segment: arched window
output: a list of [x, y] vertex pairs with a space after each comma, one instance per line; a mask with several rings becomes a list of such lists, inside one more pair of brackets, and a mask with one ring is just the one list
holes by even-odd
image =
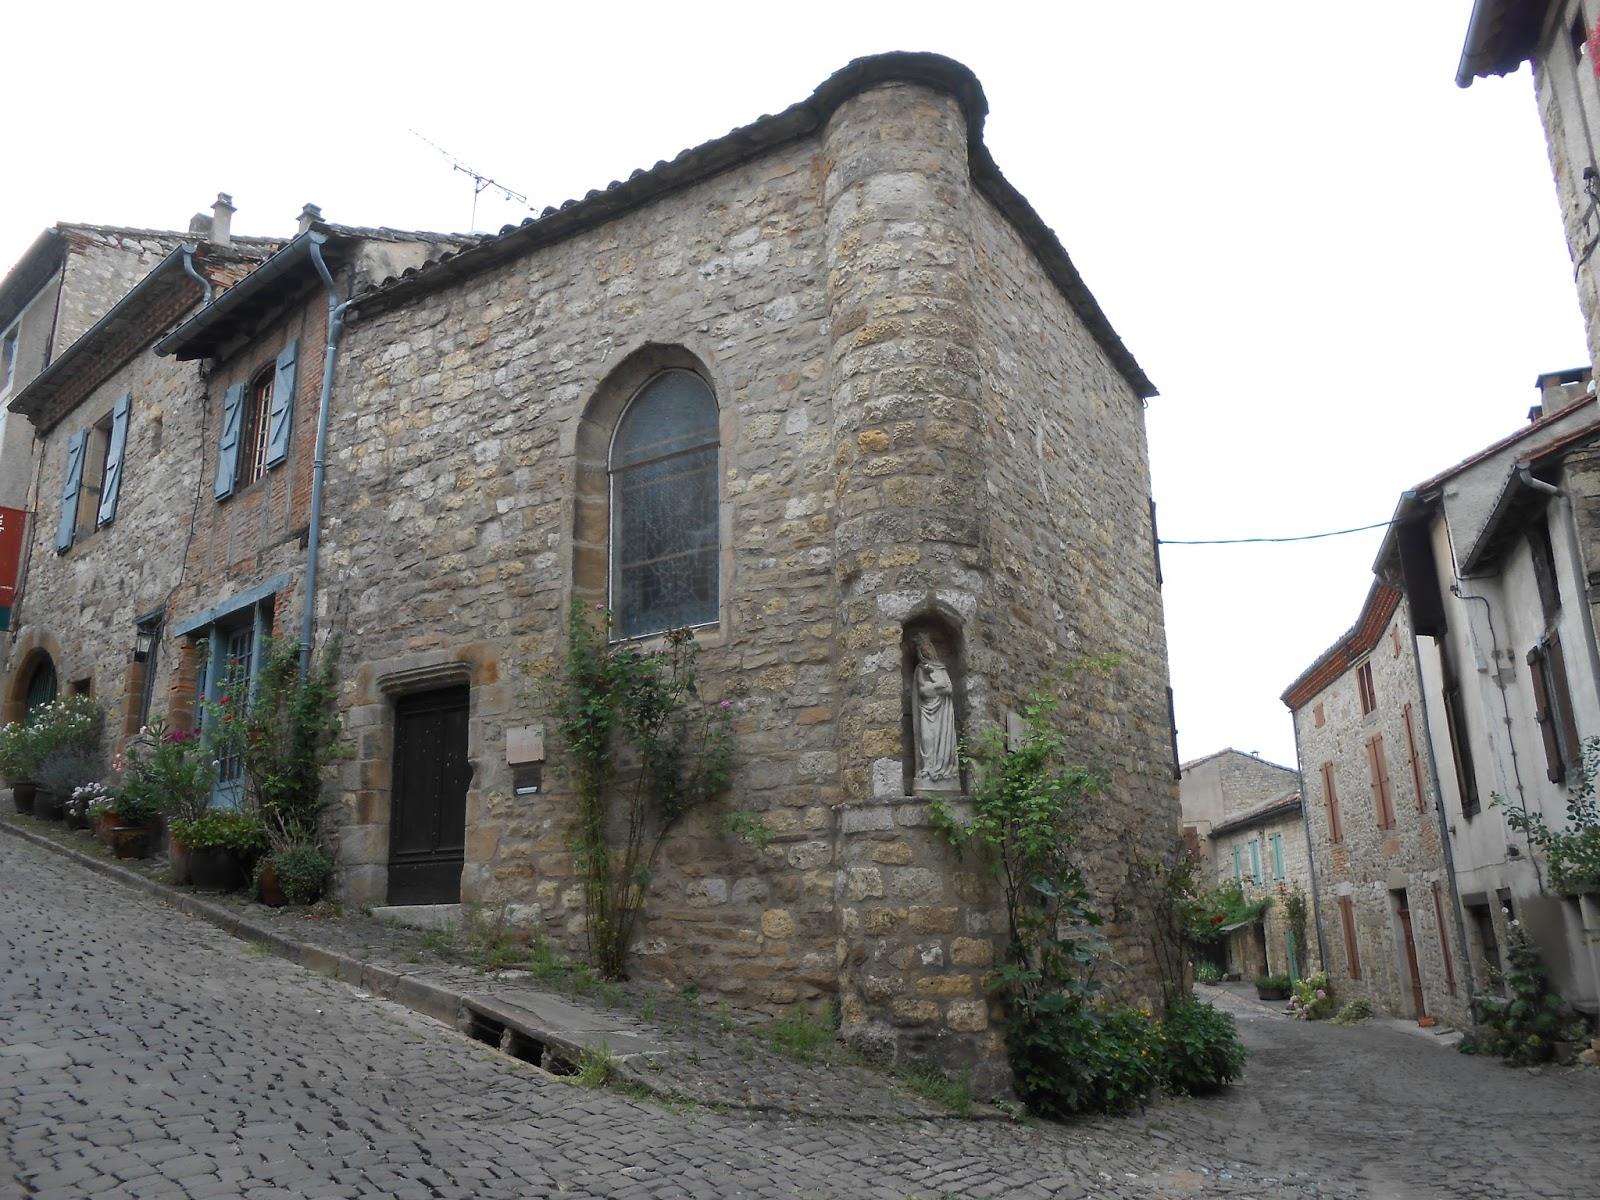
[[58, 691], [57, 675], [52, 660], [47, 656], [43, 656], [36, 664], [28, 678], [27, 688], [24, 702], [25, 706], [26, 720], [31, 722], [39, 709], [55, 701]]
[[718, 408], [709, 387], [697, 373], [675, 368], [654, 376], [632, 399], [617, 426], [609, 457], [611, 501], [611, 600], [616, 634], [634, 637], [677, 627], [714, 623], [718, 616]]

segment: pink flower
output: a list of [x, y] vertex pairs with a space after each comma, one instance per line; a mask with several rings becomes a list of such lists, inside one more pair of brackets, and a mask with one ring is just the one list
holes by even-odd
[[719, 703], [719, 708], [726, 710], [732, 707], [732, 702], [728, 700], [724, 700]]
[[1326, 999], [1327, 995], [1326, 991], [1322, 989], [1318, 989], [1316, 992], [1316, 999], [1321, 1000]]

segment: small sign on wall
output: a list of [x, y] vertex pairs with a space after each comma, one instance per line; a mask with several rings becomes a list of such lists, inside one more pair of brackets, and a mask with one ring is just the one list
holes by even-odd
[[544, 738], [544, 730], [542, 724], [506, 730], [506, 739], [507, 764], [513, 767], [543, 763], [545, 759]]

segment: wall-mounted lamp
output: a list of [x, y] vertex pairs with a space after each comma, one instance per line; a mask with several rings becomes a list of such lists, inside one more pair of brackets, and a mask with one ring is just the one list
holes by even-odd
[[136, 662], [147, 662], [154, 650], [160, 634], [161, 619], [159, 615], [139, 619], [136, 625], [136, 636], [133, 657]]

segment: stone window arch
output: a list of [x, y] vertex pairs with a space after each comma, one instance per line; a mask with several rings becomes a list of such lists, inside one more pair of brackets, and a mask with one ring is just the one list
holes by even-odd
[[720, 489], [721, 413], [709, 375], [694, 356], [678, 347], [648, 346], [626, 359], [598, 390], [579, 427], [574, 550], [574, 594], [581, 600], [609, 605], [614, 615], [614, 635], [620, 638], [648, 636], [674, 627], [715, 625], [720, 616], [724, 538]]

